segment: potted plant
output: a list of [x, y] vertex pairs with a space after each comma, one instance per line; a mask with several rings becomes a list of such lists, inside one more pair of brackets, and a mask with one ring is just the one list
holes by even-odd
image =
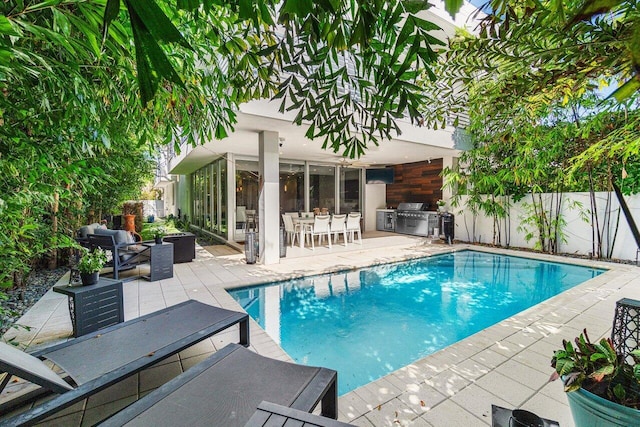
[[445, 212], [446, 210], [446, 203], [444, 200], [440, 199], [436, 202], [436, 203], [440, 212]]
[[99, 248], [91, 252], [86, 249], [84, 254], [79, 261], [77, 266], [81, 279], [83, 285], [89, 285], [96, 284], [99, 279], [99, 273], [106, 263], [107, 259], [105, 252]]
[[162, 244], [163, 240], [162, 241], [163, 238], [166, 234], [166, 229], [161, 226], [157, 226], [153, 228], [153, 232], [154, 240], [156, 244]]
[[591, 343], [585, 329], [581, 335], [575, 339], [574, 344], [569, 341], [563, 341], [563, 349], [555, 351], [552, 362], [555, 371], [550, 380], [562, 378], [575, 424], [580, 427], [607, 426], [623, 426], [638, 425], [640, 418], [640, 349], [633, 350], [627, 355], [618, 355], [610, 339], [603, 339], [596, 343]]

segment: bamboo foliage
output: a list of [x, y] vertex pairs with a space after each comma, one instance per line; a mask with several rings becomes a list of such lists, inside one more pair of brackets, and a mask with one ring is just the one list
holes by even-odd
[[[417, 15], [431, 6], [426, 1], [375, 1], [341, 0], [333, 2], [181, 0], [170, 2], [163, 0], [9, 0], [0, 4], [0, 170], [0, 206], [4, 220], [0, 224], [0, 285], [22, 284], [31, 269], [48, 253], [53, 260], [89, 212], [117, 213], [123, 200], [135, 198], [143, 182], [151, 177], [151, 158], [155, 150], [172, 143], [177, 150], [183, 140], [193, 145], [225, 137], [232, 131], [240, 103], [261, 99], [277, 99], [285, 110], [296, 111], [296, 123], [308, 127], [307, 136], [319, 139], [326, 147], [355, 158], [368, 146], [397, 132], [395, 120], [407, 111], [413, 120], [421, 120], [422, 82], [435, 77], [430, 67], [437, 57], [434, 49], [442, 43], [429, 34], [436, 26]], [[450, 10], [459, 7], [458, 1], [450, 3]]]
[[[434, 71], [441, 78], [429, 89], [442, 96], [442, 103], [430, 104], [425, 113], [429, 125], [442, 126], [462, 120], [471, 122], [468, 128], [475, 141], [475, 149], [463, 155], [460, 163], [467, 164], [469, 173], [462, 172], [470, 182], [466, 187], [471, 200], [479, 200], [483, 190], [490, 202], [503, 195], [517, 201], [527, 195], [529, 213], [517, 219], [519, 228], [542, 250], [556, 252], [565, 238], [563, 234], [564, 220], [560, 214], [564, 201], [563, 193], [569, 191], [589, 191], [592, 196], [591, 206], [574, 206], [584, 218], [592, 216], [594, 255], [605, 257], [612, 255], [617, 221], [609, 201], [605, 201], [604, 218], [599, 218], [595, 192], [611, 190], [611, 182], [620, 180], [623, 166], [635, 171], [640, 155], [638, 92], [631, 82], [638, 79], [638, 1], [565, 1], [553, 0], [530, 2], [496, 0], [488, 2], [493, 12], [481, 23], [478, 37], [461, 31], [450, 43], [445, 58]], [[607, 100], [599, 95], [599, 90], [611, 84], [620, 86]], [[489, 204], [481, 207], [486, 214], [497, 218], [498, 211]], [[640, 189], [631, 177], [627, 191], [634, 193]]]

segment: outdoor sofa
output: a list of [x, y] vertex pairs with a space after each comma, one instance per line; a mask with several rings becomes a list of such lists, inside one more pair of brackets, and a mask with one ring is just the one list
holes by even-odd
[[[215, 307], [194, 300], [190, 300], [153, 313], [115, 325], [70, 341], [41, 350], [30, 355], [4, 343], [0, 343], [0, 372], [8, 373], [0, 384], [0, 391], [5, 388], [13, 376], [20, 377], [41, 387], [35, 392], [0, 405], [0, 414], [6, 414], [9, 409], [25, 404], [25, 399], [30, 401], [48, 391], [59, 395], [10, 419], [0, 419], [0, 426], [32, 425], [80, 401], [217, 333], [237, 324], [239, 328], [239, 344], [249, 346], [249, 322], [247, 314]], [[69, 376], [63, 380], [43, 363], [45, 358], [62, 369]]]
[[97, 228], [94, 234], [87, 234], [87, 247], [92, 251], [99, 248], [111, 253], [111, 259], [108, 264], [113, 270], [113, 278], [118, 280], [120, 271], [130, 270], [138, 265], [148, 263], [150, 259], [148, 247], [136, 244], [133, 240], [132, 236], [125, 230], [114, 230]]
[[[139, 235], [131, 233], [125, 230], [119, 230], [109, 229], [105, 224], [94, 223], [80, 227], [77, 231], [76, 240], [82, 247], [92, 251], [99, 247], [104, 250], [110, 255], [107, 267], [113, 267], [113, 279], [119, 279], [119, 272], [129, 270], [141, 264], [149, 263], [149, 252], [147, 247], [141, 245], [139, 239]], [[76, 253], [76, 263], [79, 258], [79, 253]]]

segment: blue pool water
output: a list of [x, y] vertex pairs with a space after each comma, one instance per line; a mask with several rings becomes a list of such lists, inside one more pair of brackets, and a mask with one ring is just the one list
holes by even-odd
[[229, 292], [285, 351], [298, 363], [328, 367], [338, 371], [339, 395], [343, 394], [458, 341], [604, 272], [598, 269], [469, 251], [455, 253], [327, 275], [309, 277], [262, 286], [235, 290]]

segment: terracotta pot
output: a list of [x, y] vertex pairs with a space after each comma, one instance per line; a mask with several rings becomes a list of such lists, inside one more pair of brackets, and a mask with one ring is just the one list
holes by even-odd
[[135, 232], [135, 215], [131, 214], [128, 214], [124, 216], [125, 221], [124, 228], [126, 231]]

